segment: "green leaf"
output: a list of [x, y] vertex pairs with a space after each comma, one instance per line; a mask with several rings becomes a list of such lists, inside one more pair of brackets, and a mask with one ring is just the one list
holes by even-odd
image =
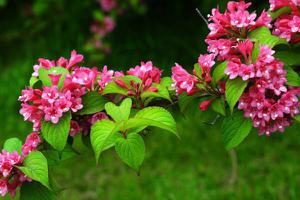
[[223, 98], [218, 98], [212, 102], [211, 106], [214, 111], [221, 114], [221, 115], [225, 116], [226, 114], [225, 107], [225, 103]]
[[126, 120], [129, 118], [132, 105], [132, 100], [129, 98], [124, 99], [120, 105], [121, 106], [116, 106], [116, 105], [110, 102], [105, 104], [105, 109], [108, 115], [112, 117], [116, 123], [117, 122], [118, 122]]
[[126, 129], [142, 127], [151, 126], [157, 127], [169, 131], [173, 133], [177, 136], [179, 137], [177, 131], [176, 123], [174, 119], [170, 113], [166, 110], [160, 107], [148, 107], [143, 109], [138, 112], [137, 113], [134, 118], [129, 119], [126, 123], [125, 121], [124, 128]]
[[235, 79], [229, 79], [226, 83], [226, 88], [225, 93], [226, 99], [229, 105], [231, 112], [233, 112], [234, 107], [238, 101], [243, 92], [247, 86], [248, 82], [247, 81], [243, 81], [241, 78], [237, 78]]
[[[103, 91], [103, 95], [108, 94], [118, 94], [127, 95], [128, 90], [124, 88], [121, 87], [114, 82], [111, 82], [106, 85]], [[124, 82], [130, 89], [131, 87], [131, 86], [130, 82], [132, 81], [136, 83], [142, 83], [141, 79], [135, 76], [127, 75], [128, 76], [120, 77], [116, 78], [116, 80], [120, 80]]]
[[224, 143], [227, 150], [229, 150], [235, 147], [241, 143], [246, 137], [250, 132], [252, 128], [252, 124], [251, 120], [244, 117], [242, 112], [237, 112], [230, 116], [226, 117], [223, 122], [222, 127], [222, 138]]
[[300, 86], [300, 78], [298, 74], [290, 67], [289, 66], [285, 66], [285, 70], [287, 71], [286, 77], [287, 81], [287, 85], [292, 86], [296, 86], [294, 87]]
[[122, 137], [118, 138], [116, 142], [115, 149], [117, 153], [122, 160], [124, 162], [131, 167], [137, 171], [139, 171], [141, 165], [144, 159], [145, 155], [145, 145], [143, 139], [140, 135], [133, 133], [129, 134], [128, 134], [126, 138]]
[[37, 182], [33, 181], [34, 182], [24, 182], [20, 190], [20, 200], [55, 200], [56, 198], [55, 194], [46, 187]]
[[295, 120], [300, 123], [300, 115], [298, 115], [294, 117]]
[[283, 7], [275, 11], [269, 12], [269, 14], [272, 18], [274, 20], [278, 18], [280, 16], [284, 14], [289, 13], [291, 12], [291, 8], [289, 7]]
[[4, 144], [3, 149], [10, 153], [14, 153], [12, 152], [16, 151], [20, 154], [18, 155], [21, 155], [22, 143], [22, 141], [20, 139], [16, 138], [9, 138], [11, 139], [7, 139]]
[[60, 118], [58, 123], [56, 124], [51, 123], [53, 122], [47, 122], [43, 120], [42, 122], [41, 131], [44, 138], [53, 148], [59, 151], [62, 151], [64, 148], [66, 144], [69, 133], [70, 128], [71, 114], [69, 111], [68, 113], [66, 113]]
[[46, 86], [51, 86], [52, 84], [51, 80], [49, 76], [49, 74], [61, 74], [61, 76], [58, 85], [59, 90], [63, 85], [65, 78], [66, 75], [70, 73], [69, 72], [66, 68], [60, 67], [53, 67], [47, 70], [47, 69], [41, 67], [38, 72], [39, 74], [39, 78], [43, 83]]
[[26, 156], [23, 162], [23, 166], [19, 167], [18, 167], [25, 175], [34, 180], [40, 182], [40, 183], [48, 188], [50, 188], [49, 184], [48, 173], [48, 169], [47, 160], [43, 154], [41, 152], [37, 151], [33, 151]]
[[252, 52], [252, 63], [255, 63], [257, 60], [260, 53], [259, 44], [258, 42], [255, 42]]
[[104, 110], [104, 107], [107, 102], [108, 102], [107, 98], [104, 97], [98, 93], [93, 91], [86, 94], [82, 97], [83, 107], [78, 113], [80, 115], [93, 114], [101, 111]]
[[288, 42], [284, 39], [278, 37], [271, 34], [271, 31], [266, 27], [261, 27], [254, 30], [249, 34], [249, 38], [255, 41], [256, 42], [258, 41], [260, 44], [265, 45], [269, 45], [269, 46], [271, 49], [277, 45], [282, 44], [288, 45]]
[[160, 82], [160, 85], [166, 87], [167, 89], [171, 89], [173, 81], [171, 77], [163, 77]]
[[202, 78], [202, 70], [199, 64], [200, 63], [195, 63], [194, 66], [194, 72], [195, 72], [197, 77]]
[[109, 82], [111, 83], [108, 83], [105, 87], [103, 91], [103, 95], [110, 94], [117, 94], [126, 95], [127, 97], [128, 90], [124, 88], [121, 87], [114, 82]]
[[43, 153], [47, 159], [48, 161], [48, 165], [51, 166], [56, 166], [60, 164], [62, 162], [69, 159], [73, 158], [78, 155], [73, 149], [71, 145], [67, 144], [63, 150], [59, 152], [55, 150], [50, 149], [48, 150], [44, 150]]
[[217, 83], [227, 75], [224, 72], [224, 71], [227, 67], [227, 63], [228, 64], [225, 60], [225, 62], [223, 62], [217, 65], [213, 72], [212, 79], [213, 77], [214, 83]]
[[276, 51], [275, 55], [273, 55], [281, 61], [284, 62], [285, 65], [290, 66], [300, 66], [300, 53], [299, 53], [296, 51]]
[[30, 79], [29, 83], [30, 87], [33, 87], [35, 84], [36, 83], [40, 80], [36, 77], [32, 76]]
[[177, 97], [179, 98], [178, 103], [179, 107], [181, 112], [184, 113], [187, 109], [191, 103], [193, 103], [196, 98], [196, 95], [192, 95], [190, 96], [186, 94], [188, 93], [182, 93]]
[[118, 137], [116, 136], [121, 134], [117, 134], [123, 124], [121, 123], [115, 123], [109, 120], [104, 119], [102, 120], [97, 122], [92, 126], [90, 135], [91, 141], [92, 146], [95, 153], [96, 162], [98, 163], [99, 157], [102, 152], [107, 149], [113, 146], [114, 146], [115, 142], [117, 138]]
[[157, 98], [162, 98], [167, 100], [171, 102], [172, 102], [172, 101], [170, 97], [169, 92], [167, 88], [161, 85], [155, 83], [154, 82], [152, 86], [158, 89], [158, 91], [156, 92], [146, 91], [141, 94], [142, 101], [144, 102], [147, 98], [152, 98], [150, 97]]

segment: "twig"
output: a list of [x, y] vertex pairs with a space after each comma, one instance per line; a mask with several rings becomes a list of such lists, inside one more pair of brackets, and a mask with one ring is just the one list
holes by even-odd
[[207, 20], [202, 14], [198, 8], [196, 8], [196, 11], [206, 24], [209, 25], [208, 21]]

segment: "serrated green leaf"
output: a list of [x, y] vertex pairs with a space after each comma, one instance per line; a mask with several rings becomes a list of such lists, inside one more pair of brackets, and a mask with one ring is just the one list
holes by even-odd
[[288, 42], [284, 39], [278, 37], [271, 34], [271, 31], [266, 27], [261, 27], [254, 30], [249, 34], [249, 38], [256, 42], [258, 41], [260, 44], [265, 45], [269, 45], [269, 46], [271, 49], [277, 45], [282, 44], [288, 45]]
[[47, 122], [43, 120], [42, 121], [41, 131], [44, 138], [53, 148], [59, 151], [62, 151], [64, 148], [66, 144], [69, 133], [70, 128], [71, 114], [69, 111], [68, 113], [66, 113], [60, 118], [58, 123], [56, 124], [50, 123], [52, 122]]
[[227, 63], [228, 64], [225, 60], [225, 62], [223, 62], [217, 65], [213, 72], [212, 79], [213, 77], [214, 83], [218, 83], [221, 79], [225, 77], [227, 75], [224, 72], [224, 71], [227, 67]]
[[93, 114], [104, 110], [104, 108], [105, 104], [109, 101], [105, 97], [96, 92], [90, 92], [86, 94], [82, 97], [83, 108], [76, 113], [80, 115]]
[[131, 167], [137, 171], [139, 171], [141, 165], [144, 159], [145, 155], [145, 145], [143, 139], [140, 135], [133, 133], [129, 133], [126, 138], [122, 137], [118, 138], [115, 145], [115, 149], [121, 160]]
[[226, 115], [225, 108], [225, 103], [223, 98], [218, 98], [212, 102], [211, 106], [214, 111], [218, 113], [219, 113], [224, 116]]
[[116, 123], [117, 122], [118, 122], [126, 120], [129, 118], [132, 105], [132, 100], [129, 98], [127, 98], [121, 102], [120, 106], [116, 106], [116, 105], [110, 102], [105, 104], [105, 109], [108, 115], [112, 117]]
[[51, 86], [52, 84], [51, 80], [49, 76], [49, 74], [61, 74], [61, 76], [58, 83], [58, 88], [60, 89], [63, 85], [65, 78], [66, 75], [70, 73], [69, 72], [66, 68], [60, 67], [53, 67], [49, 69], [48, 70], [42, 67], [41, 67], [38, 72], [39, 74], [39, 79], [42, 81], [43, 85], [47, 86]]
[[33, 181], [34, 182], [24, 182], [20, 190], [20, 200], [55, 200], [56, 198], [55, 194], [46, 187], [37, 182]]
[[11, 139], [7, 139], [4, 144], [3, 149], [10, 153], [14, 153], [12, 152], [16, 151], [20, 154], [18, 155], [21, 155], [22, 143], [22, 141], [20, 139], [16, 138], [9, 138]]
[[241, 143], [246, 137], [250, 132], [252, 128], [252, 124], [251, 120], [244, 117], [242, 112], [237, 112], [230, 116], [226, 117], [223, 122], [222, 129], [222, 136], [223, 142], [227, 150], [229, 150], [235, 147]]
[[137, 113], [134, 118], [129, 119], [124, 125], [124, 129], [128, 129], [141, 127], [152, 126], [164, 129], [173, 133], [177, 136], [179, 137], [177, 131], [176, 123], [172, 115], [166, 110], [160, 107], [148, 107], [143, 109], [138, 112]]
[[294, 87], [300, 86], [300, 78], [298, 74], [290, 67], [288, 66], [286, 66], [284, 67], [287, 72], [286, 77], [287, 81], [287, 85], [292, 86], [296, 86]]
[[235, 79], [230, 79], [226, 82], [226, 86], [225, 94], [227, 103], [228, 102], [231, 112], [233, 112], [234, 107], [238, 101], [243, 92], [247, 86], [248, 82], [247, 81], [243, 81], [241, 78], [237, 78]]
[[117, 133], [121, 128], [122, 127], [122, 123], [115, 123], [109, 120], [104, 119], [102, 120], [97, 122], [92, 126], [91, 131], [90, 137], [92, 146], [95, 153], [96, 162], [98, 162], [100, 154], [105, 150], [113, 146], [114, 146], [118, 134]]
[[19, 167], [18, 167], [25, 175], [34, 180], [39, 182], [43, 185], [48, 188], [50, 188], [49, 184], [48, 173], [48, 167], [47, 160], [43, 154], [41, 152], [37, 151], [33, 151], [26, 156], [23, 162], [23, 166]]

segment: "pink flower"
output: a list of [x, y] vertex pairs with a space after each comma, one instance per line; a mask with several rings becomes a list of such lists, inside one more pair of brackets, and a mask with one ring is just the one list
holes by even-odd
[[81, 131], [81, 129], [79, 125], [76, 121], [72, 120], [71, 119], [71, 124], [69, 134], [72, 138], [73, 137]]
[[39, 135], [35, 132], [32, 133], [27, 136], [25, 143], [22, 146], [22, 157], [23, 159], [31, 152], [35, 150], [36, 150], [36, 149], [41, 142], [41, 137], [40, 139]]
[[93, 114], [89, 121], [92, 125], [98, 121], [104, 119], [108, 119], [108, 117], [105, 113], [101, 112], [97, 112], [99, 113], [95, 113], [94, 116]]
[[276, 20], [275, 24], [275, 28], [272, 33], [278, 36], [294, 43], [299, 41], [299, 37], [300, 36], [296, 35], [300, 33], [300, 18], [298, 15], [294, 14], [290, 15], [286, 14], [281, 16]]
[[212, 80], [210, 73], [212, 67], [215, 63], [214, 58], [215, 60], [215, 55], [213, 54], [207, 54], [203, 55], [200, 55], [198, 59], [198, 62], [202, 70], [202, 78], [204, 78], [207, 83], [211, 82], [211, 78]]
[[289, 6], [290, 7], [294, 10], [298, 9], [295, 7], [300, 6], [300, 1], [298, 0], [269, 0], [270, 4], [270, 10], [274, 11], [275, 10], [279, 9], [283, 7]]
[[109, 12], [115, 8], [117, 7], [117, 2], [114, 0], [98, 0], [100, 4], [102, 9], [104, 10], [102, 11]]
[[230, 80], [231, 79], [235, 79], [239, 74], [240, 72], [240, 63], [230, 62], [229, 62], [227, 67], [224, 72], [225, 74], [229, 75]]
[[208, 109], [212, 102], [211, 100], [207, 100], [202, 102], [199, 104], [199, 109], [202, 111], [204, 111]]
[[140, 78], [144, 84], [146, 83], [147, 79], [151, 79], [152, 82], [159, 83], [161, 78], [162, 71], [153, 65], [152, 61], [147, 61], [149, 62], [141, 62], [141, 63], [140, 67], [138, 64], [135, 68], [130, 68], [127, 72], [128, 75], [136, 76]]
[[92, 68], [92, 69], [85, 67], [79, 67], [75, 68], [72, 74], [72, 82], [77, 83], [84, 86], [90, 90], [91, 90], [94, 88], [94, 84], [96, 80], [98, 73], [98, 71], [96, 67]]
[[182, 94], [180, 93], [185, 92], [189, 95], [191, 95], [198, 90], [196, 86], [197, 82], [197, 79], [193, 76], [190, 74], [178, 64], [176, 62], [176, 67], [175, 65], [172, 69], [172, 74], [173, 86], [175, 87], [177, 94]]
[[[110, 81], [111, 83], [113, 78], [114, 72], [113, 70], [108, 70], [107, 66], [104, 66], [102, 72], [100, 72], [100, 80], [98, 82], [99, 87], [100, 85], [100, 87], [101, 92]], [[120, 75], [119, 72], [118, 75]]]
[[71, 53], [71, 56], [69, 60], [68, 64], [66, 68], [70, 70], [71, 68], [72, 67], [79, 63], [83, 61], [84, 57], [82, 56], [84, 55], [78, 54], [77, 53], [74, 49]]
[[44, 117], [45, 121], [50, 121], [54, 124], [57, 124], [60, 118], [63, 114], [63, 110], [53, 105], [49, 106], [51, 107], [46, 107], [44, 110], [45, 115]]
[[3, 179], [0, 179], [0, 193], [2, 197], [4, 197], [8, 191], [8, 189], [7, 184], [8, 184], [7, 180]]

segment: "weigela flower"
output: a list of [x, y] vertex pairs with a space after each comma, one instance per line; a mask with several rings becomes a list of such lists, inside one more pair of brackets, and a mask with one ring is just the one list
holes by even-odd
[[118, 4], [117, 4], [116, 0], [98, 0], [101, 6], [102, 10], [106, 12], [110, 12], [112, 10], [117, 7]]
[[200, 55], [198, 59], [199, 66], [201, 67], [202, 71], [202, 77], [206, 82], [210, 83], [212, 79], [210, 74], [211, 70], [211, 69], [215, 63], [214, 58], [215, 60], [215, 55], [213, 54], [207, 54], [203, 55]]
[[92, 90], [94, 89], [94, 85], [97, 78], [98, 72], [97, 68], [95, 67], [91, 69], [86, 67], [75, 67], [74, 71], [72, 73], [72, 82], [77, 83], [86, 87], [87, 89]]
[[298, 8], [300, 5], [300, 1], [298, 0], [269, 0], [270, 6], [270, 10], [274, 11], [275, 10], [279, 9], [283, 7], [287, 7], [287, 6], [292, 8], [293, 10], [297, 10], [297, 6]]
[[112, 82], [114, 75], [116, 76], [114, 77], [119, 77], [123, 75], [123, 74], [119, 72], [115, 72], [112, 70], [108, 70], [107, 66], [104, 66], [102, 71], [100, 73], [100, 80], [98, 80], [98, 84], [100, 88], [100, 91], [102, 91], [108, 83]]
[[255, 20], [257, 16], [256, 13], [250, 13], [246, 10], [250, 7], [251, 3], [246, 3], [243, 1], [238, 2], [230, 1], [227, 5], [227, 9], [222, 15], [218, 8], [212, 10], [212, 15], [208, 17], [210, 22], [208, 26], [210, 30], [208, 37], [208, 39], [219, 39], [222, 37], [245, 38], [247, 33], [256, 28], [262, 26], [271, 27], [270, 23], [271, 23], [272, 19], [264, 10], [260, 17]]
[[77, 121], [73, 120], [71, 120], [70, 128], [69, 135], [73, 137], [81, 131], [81, 130], [80, 126]]
[[[49, 79], [50, 77], [53, 86], [43, 86], [41, 90], [29, 88], [22, 91], [22, 95], [18, 98], [22, 103], [22, 107], [19, 113], [24, 116], [24, 120], [32, 122], [34, 131], [39, 131], [41, 126], [41, 120], [50, 121], [55, 124], [58, 123], [59, 119], [63, 116], [63, 114], [69, 111], [76, 112], [83, 108], [82, 101], [81, 97], [85, 94], [87, 90], [93, 90], [97, 78], [98, 72], [96, 68], [91, 69], [84, 67], [71, 67], [82, 60], [82, 56], [79, 55], [78, 56], [74, 50], [71, 54], [70, 60], [65, 62], [61, 57], [57, 63], [66, 63], [61, 65], [61, 66], [72, 70], [71, 73], [66, 75], [64, 81], [63, 85], [61, 89], [58, 88], [58, 84], [62, 74], [49, 74]], [[50, 62], [46, 61], [46, 59], [43, 59], [46, 64], [51, 67]]]
[[115, 22], [111, 17], [107, 16], [105, 16], [102, 21], [96, 20], [93, 23], [90, 28], [92, 33], [95, 33], [102, 37], [113, 31], [113, 30], [115, 27]]
[[38, 59], [39, 63], [38, 65], [34, 65], [33, 67], [34, 71], [32, 75], [32, 76], [37, 77], [38, 77], [38, 71], [41, 67], [46, 69], [50, 69], [52, 67], [61, 67], [71, 70], [72, 67], [79, 63], [83, 61], [83, 56], [79, 54], [74, 50], [71, 53], [71, 55], [69, 61], [66, 59], [62, 57], [60, 58], [55, 62], [56, 61], [51, 61], [47, 59], [42, 58]]
[[208, 109], [212, 102], [211, 100], [207, 100], [202, 102], [199, 104], [199, 109], [202, 111], [204, 111]]
[[294, 14], [288, 15], [290, 14], [287, 14], [280, 16], [276, 21], [274, 25], [275, 25], [275, 27], [273, 31], [273, 34], [292, 42], [292, 43], [299, 42], [300, 40], [299, 34], [300, 32], [300, 15], [298, 14]]
[[27, 136], [25, 143], [22, 146], [22, 152], [21, 156], [17, 151], [10, 153], [4, 150], [0, 154], [0, 192], [1, 196], [5, 196], [8, 193], [10, 193], [12, 197], [15, 195], [16, 191], [17, 188], [21, 186], [23, 182], [27, 181], [31, 181], [31, 179], [30, 179], [17, 168], [14, 166], [22, 166], [23, 161], [30, 152], [36, 150], [41, 141], [40, 136], [36, 133], [32, 133]]
[[127, 72], [128, 75], [131, 75], [136, 76], [140, 78], [145, 85], [147, 81], [148, 82], [151, 82], [160, 83], [160, 82], [162, 71], [153, 65], [152, 61], [147, 61], [149, 62], [141, 62], [141, 63], [140, 67], [139, 65], [134, 68], [129, 69]]
[[178, 94], [182, 94], [180, 93], [185, 92], [189, 95], [191, 95], [198, 91], [197, 86], [196, 88], [197, 81], [198, 83], [197, 78], [190, 74], [178, 64], [176, 62], [176, 67], [175, 65], [172, 69], [172, 74], [173, 86], [176, 90], [177, 95]]

